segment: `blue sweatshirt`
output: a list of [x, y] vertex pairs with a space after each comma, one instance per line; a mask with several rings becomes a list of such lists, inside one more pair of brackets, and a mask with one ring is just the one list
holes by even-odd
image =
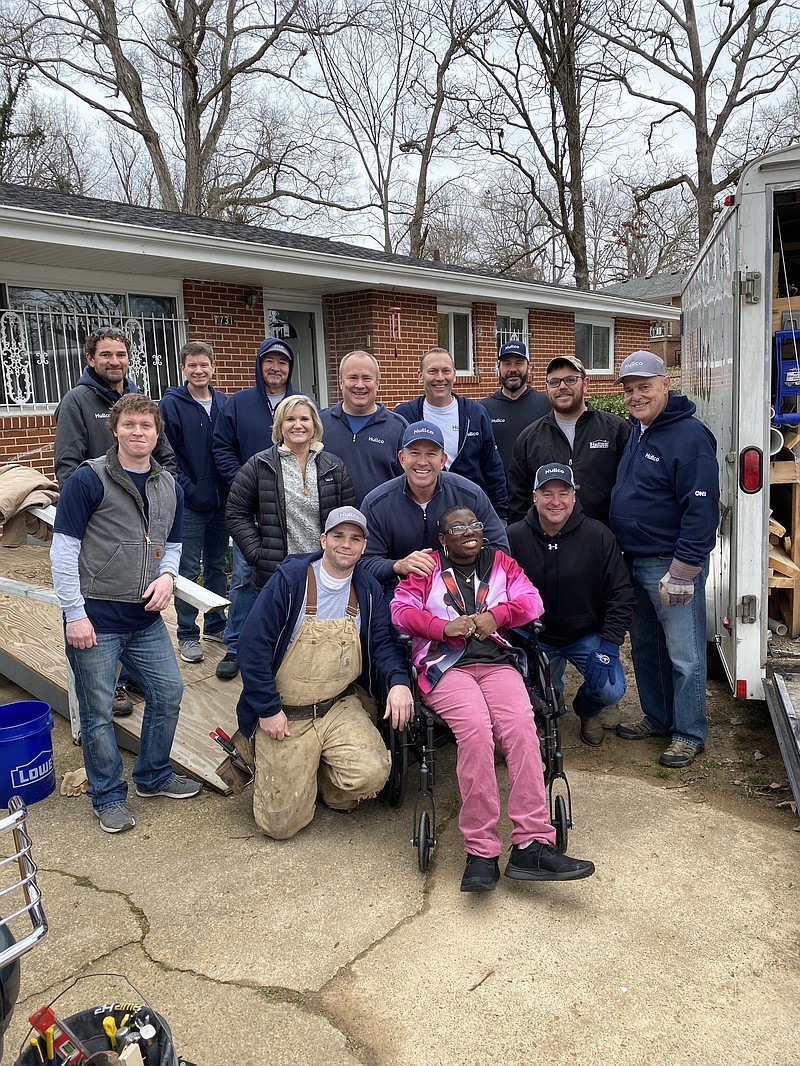
[[700, 565], [714, 547], [719, 516], [719, 473], [714, 436], [694, 414], [696, 407], [688, 398], [670, 392], [666, 407], [642, 435], [639, 420], [631, 419], [633, 429], [620, 461], [611, 498], [609, 523], [622, 551], [636, 557], [661, 555], [674, 557], [691, 565]]
[[322, 411], [321, 416], [324, 431], [323, 442], [325, 449], [336, 455], [343, 461], [352, 480], [356, 499], [356, 507], [360, 507], [365, 496], [374, 488], [402, 474], [398, 454], [402, 446], [402, 438], [407, 424], [404, 418], [377, 403], [377, 409], [367, 422], [354, 433], [349, 424], [341, 402]]
[[[237, 651], [243, 686], [237, 709], [238, 726], [246, 736], [252, 736], [260, 718], [276, 715], [282, 709], [274, 678], [289, 647], [296, 623], [305, 602], [307, 566], [322, 557], [322, 551], [310, 554], [288, 556], [262, 590], [242, 628]], [[363, 668], [359, 683], [371, 693], [373, 679], [378, 672], [388, 689], [395, 685], [408, 685], [409, 681], [405, 658], [395, 639], [382, 589], [359, 563], [352, 574], [360, 613], [360, 636]]]
[[[457, 402], [459, 421], [458, 451], [455, 457], [450, 457], [449, 472], [461, 475], [474, 483], [484, 490], [500, 518], [508, 519], [508, 502], [505, 470], [496, 445], [490, 417], [486, 409], [479, 403], [460, 395], [453, 394]], [[409, 424], [424, 420], [423, 408], [424, 395], [395, 406], [394, 412], [406, 419]]]
[[368, 522], [368, 538], [363, 562], [366, 568], [388, 589], [393, 589], [399, 579], [393, 568], [394, 562], [407, 556], [413, 551], [427, 548], [439, 550], [438, 525], [441, 515], [449, 508], [456, 505], [469, 508], [484, 525], [484, 539], [487, 544], [507, 552], [509, 548], [504, 528], [484, 491], [463, 477], [450, 471], [442, 471], [439, 475], [435, 494], [424, 509], [412, 499], [407, 490], [407, 478], [403, 475], [371, 491], [364, 500], [361, 510]]
[[261, 345], [255, 359], [255, 386], [244, 389], [230, 396], [215, 423], [213, 434], [213, 456], [218, 470], [229, 487], [244, 462], [255, 454], [272, 446], [273, 409], [267, 394], [261, 371], [261, 359], [275, 344], [290, 352], [290, 369], [285, 396], [294, 395], [296, 391], [292, 386], [292, 374], [294, 366], [294, 355], [286, 342], [278, 338], [267, 338]]
[[186, 508], [194, 512], [207, 514], [224, 507], [227, 495], [227, 484], [218, 471], [212, 455], [212, 433], [220, 412], [228, 399], [226, 395], [210, 387], [212, 401], [210, 419], [203, 407], [192, 397], [187, 384], [168, 388], [159, 405], [165, 421], [165, 433], [174, 451], [177, 465], [176, 479], [183, 489]]

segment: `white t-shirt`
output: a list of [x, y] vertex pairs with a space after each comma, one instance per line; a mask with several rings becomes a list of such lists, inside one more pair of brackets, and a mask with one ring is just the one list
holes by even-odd
[[213, 401], [213, 398], [211, 397], [207, 400], [201, 400], [196, 397], [193, 397], [196, 403], [204, 409], [210, 418]]
[[444, 438], [445, 450], [447, 456], [446, 469], [450, 467], [458, 452], [459, 430], [458, 401], [454, 398], [448, 406], [438, 407], [429, 404], [426, 399], [423, 403], [423, 419], [429, 421], [438, 426], [441, 430]]

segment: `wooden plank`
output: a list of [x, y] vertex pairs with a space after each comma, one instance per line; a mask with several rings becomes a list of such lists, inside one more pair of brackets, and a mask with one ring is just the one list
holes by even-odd
[[798, 482], [798, 464], [793, 460], [772, 462], [769, 465], [770, 474], [769, 476], [770, 484], [793, 484]]
[[769, 564], [775, 571], [795, 579], [800, 578], [800, 567], [793, 562], [782, 548], [778, 546], [770, 546], [769, 551]]
[[781, 429], [784, 439], [784, 446], [791, 451], [793, 450], [800, 441], [800, 431], [792, 427], [782, 427]]
[[794, 589], [796, 584], [795, 580], [790, 577], [782, 575], [776, 575], [774, 574], [769, 576], [768, 581], [768, 588], [787, 589]]
[[791, 502], [792, 506], [791, 519], [791, 529], [790, 527], [791, 538], [790, 542], [786, 545], [786, 549], [795, 565], [800, 565], [800, 486], [794, 485], [791, 491]]
[[774, 535], [781, 539], [786, 533], [786, 528], [771, 515], [769, 516], [769, 531], [770, 535]]

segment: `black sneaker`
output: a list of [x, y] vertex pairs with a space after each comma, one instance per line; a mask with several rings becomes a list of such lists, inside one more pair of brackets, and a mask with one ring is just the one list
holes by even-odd
[[227, 652], [223, 658], [216, 666], [216, 677], [225, 680], [230, 680], [236, 677], [239, 672], [238, 659], [236, 653]]
[[467, 892], [493, 891], [500, 876], [499, 867], [499, 857], [491, 858], [486, 858], [468, 854], [464, 873], [461, 880], [460, 891]]
[[595, 871], [593, 863], [589, 861], [574, 859], [560, 852], [553, 846], [538, 841], [534, 841], [523, 849], [515, 845], [511, 849], [511, 855], [504, 874], [513, 879], [545, 881], [559, 881], [581, 879], [591, 876]]
[[118, 685], [115, 689], [113, 701], [113, 717], [122, 717], [130, 715], [133, 711], [133, 703], [124, 685]]

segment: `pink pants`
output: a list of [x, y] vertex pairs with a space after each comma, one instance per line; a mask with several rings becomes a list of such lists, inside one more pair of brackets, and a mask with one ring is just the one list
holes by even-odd
[[500, 800], [494, 761], [494, 741], [499, 744], [507, 764], [510, 784], [508, 814], [513, 826], [511, 840], [514, 845], [534, 840], [550, 844], [555, 842], [555, 829], [550, 825], [546, 802], [540, 747], [529, 698], [519, 672], [510, 665], [473, 665], [449, 669], [424, 700], [452, 729], [457, 741], [457, 774], [462, 801], [459, 822], [467, 853], [487, 858], [499, 857], [503, 844], [497, 828], [500, 815]]

